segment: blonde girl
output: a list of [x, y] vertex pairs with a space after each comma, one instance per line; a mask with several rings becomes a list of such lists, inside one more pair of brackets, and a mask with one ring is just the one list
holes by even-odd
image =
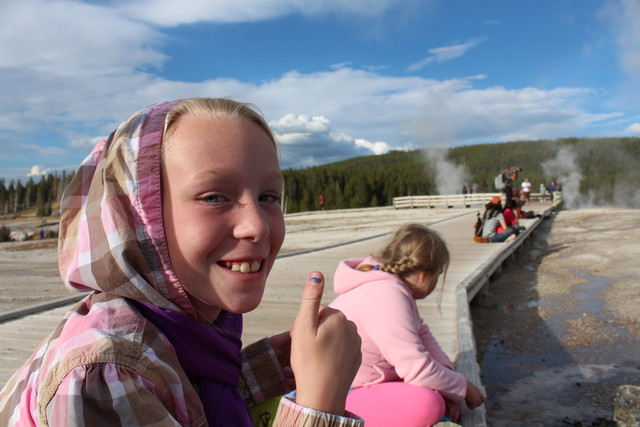
[[399, 228], [387, 245], [377, 254], [367, 258], [348, 259], [341, 262], [334, 276], [334, 290], [339, 296], [329, 305], [340, 310], [356, 325], [362, 341], [362, 361], [347, 399], [347, 410], [355, 411], [364, 419], [367, 426], [422, 426], [436, 424], [446, 413], [454, 422], [460, 418], [460, 403], [464, 400], [471, 409], [485, 402], [485, 398], [479, 389], [461, 374], [455, 372], [450, 361], [422, 319], [415, 300], [426, 298], [435, 290], [439, 277], [446, 275], [450, 260], [450, 254], [444, 241], [437, 232], [418, 224], [408, 224]]

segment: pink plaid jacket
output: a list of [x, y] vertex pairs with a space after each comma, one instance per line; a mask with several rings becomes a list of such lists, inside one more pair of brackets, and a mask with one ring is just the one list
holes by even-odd
[[[59, 244], [59, 269], [66, 286], [73, 291], [94, 291], [67, 313], [55, 331], [40, 345], [22, 368], [13, 376], [0, 393], [0, 425], [107, 426], [153, 425], [158, 426], [207, 426], [207, 420], [196, 390], [187, 377], [168, 339], [136, 310], [129, 300], [135, 300], [196, 316], [195, 311], [172, 269], [164, 236], [161, 201], [160, 156], [165, 117], [175, 102], [155, 105], [135, 114], [120, 126], [109, 139], [98, 144], [82, 164], [63, 197]], [[238, 384], [248, 404], [286, 393], [284, 378], [268, 340], [263, 340], [243, 350], [242, 374]], [[276, 420], [277, 425], [334, 426], [361, 425], [361, 421], [330, 415], [302, 407], [287, 399], [282, 399]]]

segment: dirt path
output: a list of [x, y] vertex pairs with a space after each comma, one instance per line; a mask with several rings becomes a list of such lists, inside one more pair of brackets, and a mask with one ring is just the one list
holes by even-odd
[[483, 381], [488, 393], [487, 413], [489, 426], [599, 426], [612, 425], [612, 397], [619, 384], [640, 384], [640, 261], [640, 210], [567, 210], [548, 220], [539, 228], [521, 253], [507, 265], [485, 294], [471, 305]]

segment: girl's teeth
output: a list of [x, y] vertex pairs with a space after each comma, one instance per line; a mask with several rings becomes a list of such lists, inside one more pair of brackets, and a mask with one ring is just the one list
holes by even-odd
[[248, 262], [243, 262], [239, 264], [234, 264], [231, 266], [231, 270], [235, 272], [240, 272], [244, 274], [247, 273], [252, 272], [256, 272], [259, 270], [260, 266], [260, 262], [256, 260], [254, 260], [251, 264]]

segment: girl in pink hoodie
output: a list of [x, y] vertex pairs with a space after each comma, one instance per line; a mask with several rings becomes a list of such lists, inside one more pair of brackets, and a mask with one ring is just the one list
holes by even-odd
[[445, 413], [455, 422], [459, 419], [461, 402], [465, 400], [468, 407], [473, 408], [483, 403], [485, 398], [481, 391], [461, 374], [454, 371], [451, 363], [420, 316], [415, 300], [425, 298], [433, 292], [441, 274], [445, 274], [449, 264], [449, 252], [443, 239], [434, 231], [417, 224], [408, 224], [401, 227], [380, 254], [364, 259], [349, 259], [341, 261], [334, 276], [334, 290], [339, 295], [329, 306], [340, 310], [356, 325], [362, 341], [362, 361], [347, 399], [347, 409], [361, 416], [368, 427], [389, 425], [418, 426], [432, 425], [441, 420]]

